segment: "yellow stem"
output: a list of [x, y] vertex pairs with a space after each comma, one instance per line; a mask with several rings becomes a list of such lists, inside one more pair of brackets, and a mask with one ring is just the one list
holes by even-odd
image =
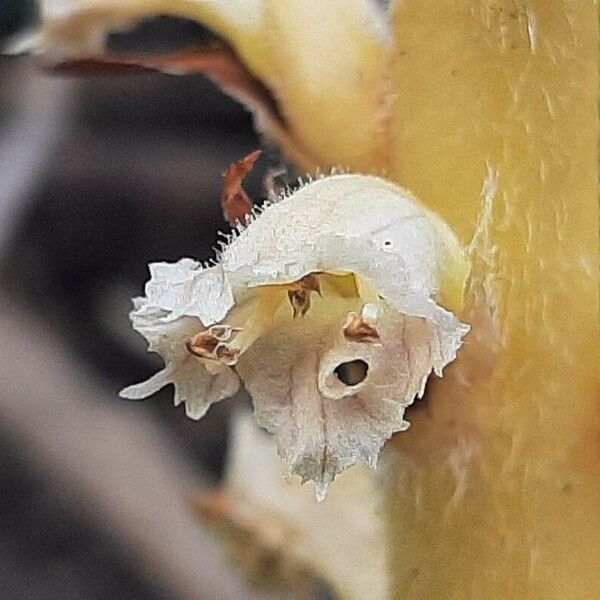
[[475, 265], [467, 316], [474, 328], [458, 362], [431, 388], [426, 410], [417, 408], [409, 415], [413, 428], [394, 439], [395, 460], [389, 491], [390, 553], [395, 599], [566, 600], [600, 598], [600, 441], [598, 285], [599, 279], [598, 190], [597, 182], [598, 10], [593, 0], [439, 0], [434, 3], [402, 0], [395, 13], [396, 58], [395, 71], [399, 93], [394, 126], [394, 178], [450, 222], [467, 244], [476, 233], [473, 251]]

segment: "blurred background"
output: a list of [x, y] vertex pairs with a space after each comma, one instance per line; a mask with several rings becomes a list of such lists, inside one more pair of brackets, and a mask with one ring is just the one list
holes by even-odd
[[[194, 496], [217, 485], [224, 469], [230, 413], [245, 397], [215, 405], [200, 424], [185, 418], [183, 407], [173, 408], [171, 388], [142, 403], [127, 403], [116, 396], [119, 388], [153, 374], [160, 362], [146, 352], [144, 341], [132, 331], [127, 320], [131, 297], [142, 293], [149, 262], [191, 256], [198, 259], [210, 258], [219, 230], [225, 229], [219, 205], [223, 173], [229, 164], [262, 145], [253, 132], [251, 115], [203, 77], [173, 77], [159, 74], [63, 76], [43, 71], [36, 57], [0, 57], [0, 399], [0, 599], [198, 599], [280, 598], [283, 592], [250, 587], [218, 542], [191, 511]], [[159, 18], [109, 40], [115, 51], [167, 51], [204, 41], [210, 34], [190, 22]], [[11, 40], [36, 20], [33, 4], [25, 0], [0, 1], [0, 43]], [[268, 148], [245, 186], [252, 198], [261, 198], [265, 169], [284, 167], [275, 151]], [[312, 589], [301, 597], [328, 598], [324, 589]], [[300, 597], [299, 589], [285, 597]]]

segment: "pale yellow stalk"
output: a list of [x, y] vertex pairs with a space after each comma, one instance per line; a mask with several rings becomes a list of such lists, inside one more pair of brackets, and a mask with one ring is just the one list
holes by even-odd
[[[460, 360], [430, 392], [426, 409], [413, 413], [411, 430], [393, 441], [397, 453], [389, 492], [390, 564], [396, 599], [506, 599], [567, 600], [600, 598], [600, 400], [599, 396], [597, 114], [598, 90], [598, 15], [596, 2], [543, 0], [529, 2], [440, 0], [434, 3], [406, 0], [398, 4], [394, 22], [398, 46], [395, 69], [399, 98], [394, 117], [394, 178], [414, 191], [418, 197], [450, 222], [467, 243], [477, 230], [474, 256], [476, 268], [470, 297], [473, 332]], [[480, 194], [485, 178], [489, 181], [483, 202]]]

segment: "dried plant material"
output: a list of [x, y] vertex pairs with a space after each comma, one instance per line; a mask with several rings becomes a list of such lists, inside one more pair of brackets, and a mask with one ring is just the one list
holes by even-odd
[[337, 474], [360, 461], [374, 468], [383, 443], [395, 432], [408, 428], [403, 411], [422, 391], [432, 370], [440, 376], [445, 365], [453, 360], [468, 328], [436, 302], [439, 280], [465, 277], [465, 271], [445, 272], [459, 264], [462, 251], [451, 231], [431, 216], [405, 191], [377, 177], [343, 174], [321, 178], [253, 214], [247, 227], [237, 228], [215, 265], [202, 267], [187, 258], [173, 264], [152, 265], [145, 298], [137, 300], [132, 316], [134, 327], [150, 340], [150, 348], [165, 358], [166, 370], [148, 382], [123, 390], [122, 396], [139, 398], [172, 381], [191, 398], [193, 416], [202, 415], [210, 404], [236, 389], [239, 375], [253, 398], [256, 421], [276, 437], [279, 451], [289, 472], [316, 482], [318, 499], [324, 499], [329, 484]]
[[246, 226], [252, 212], [253, 204], [242, 186], [243, 181], [247, 175], [252, 169], [255, 162], [261, 154], [261, 150], [256, 150], [239, 161], [231, 165], [225, 174], [224, 189], [222, 199], [222, 207], [225, 220], [231, 225], [235, 226], [239, 224]]

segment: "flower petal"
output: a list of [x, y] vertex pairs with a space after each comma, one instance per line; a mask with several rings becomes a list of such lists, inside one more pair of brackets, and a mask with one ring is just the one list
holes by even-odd
[[221, 265], [205, 269], [197, 262], [188, 258], [184, 258], [175, 263], [154, 263], [149, 266], [151, 277], [145, 288], [146, 296], [145, 309], [158, 308], [167, 312], [161, 320], [168, 321], [177, 319], [183, 316], [198, 317], [205, 328], [223, 320], [234, 303], [233, 294], [231, 288]]
[[183, 402], [186, 406], [186, 414], [192, 419], [200, 419], [214, 402], [234, 395], [239, 387], [239, 379], [236, 373], [225, 365], [211, 361], [205, 361], [190, 354], [186, 346], [186, 339], [204, 329], [200, 319], [196, 317], [181, 317], [175, 320], [165, 318], [166, 310], [150, 306], [148, 298], [138, 298], [135, 303], [135, 308], [131, 316], [134, 328], [148, 340], [149, 350], [158, 353], [165, 362], [165, 368], [146, 381], [126, 388], [119, 393], [122, 397], [138, 400], [151, 395], [169, 383], [173, 383], [175, 387], [174, 401], [176, 406]]
[[174, 402], [176, 406], [184, 402], [187, 416], [196, 420], [202, 418], [213, 403], [232, 396], [236, 393], [239, 387], [239, 379], [233, 370], [227, 367], [217, 370], [214, 374], [208, 371], [207, 367], [201, 360], [194, 357], [190, 357], [181, 363], [172, 379], [175, 386]]
[[[377, 325], [383, 344], [377, 345], [348, 341], [342, 332], [350, 311], [360, 312], [361, 299], [340, 298], [335, 302], [328, 301], [326, 288], [323, 299], [316, 297], [310, 311], [301, 319], [292, 320], [279, 315], [269, 335], [260, 339], [239, 359], [238, 371], [253, 399], [257, 422], [276, 436], [280, 453], [290, 472], [315, 481], [319, 498], [324, 497], [328, 485], [339, 473], [360, 461], [374, 467], [383, 444], [394, 432], [406, 429], [408, 425], [403, 418], [405, 408], [422, 390], [423, 383], [432, 370], [438, 351], [438, 341], [435, 329], [424, 319], [403, 315], [384, 303]], [[353, 361], [364, 362], [367, 367], [364, 380], [352, 385], [343, 384], [336, 373], [338, 367]]]
[[143, 382], [131, 385], [118, 392], [120, 397], [132, 400], [139, 400], [144, 399], [152, 395], [161, 389], [166, 385], [171, 382], [171, 369], [165, 368]]
[[239, 380], [236, 374], [229, 368], [223, 368], [215, 374], [211, 373], [200, 359], [190, 356], [177, 364], [166, 368], [156, 374], [144, 382], [127, 387], [119, 392], [121, 397], [133, 400], [139, 400], [147, 397], [155, 393], [167, 384], [173, 383], [175, 388], [174, 402], [175, 407], [184, 402], [187, 416], [196, 420], [202, 418], [213, 403], [232, 396], [236, 393], [239, 387]]

